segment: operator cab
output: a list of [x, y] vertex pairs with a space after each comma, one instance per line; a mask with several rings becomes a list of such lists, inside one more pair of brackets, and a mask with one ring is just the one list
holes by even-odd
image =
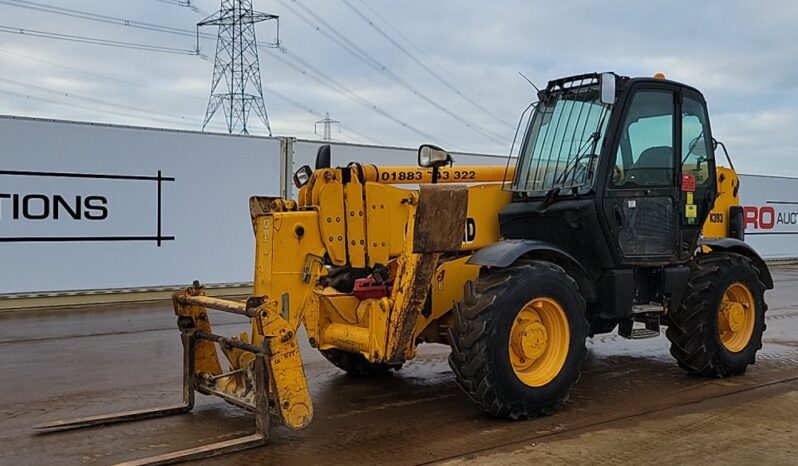
[[688, 260], [699, 236], [702, 225], [713, 205], [716, 193], [715, 167], [711, 132], [704, 98], [697, 89], [661, 78], [631, 78], [604, 73], [580, 75], [551, 81], [538, 95], [539, 100], [528, 120], [511, 187], [515, 199], [500, 214], [503, 235], [508, 238], [546, 240], [560, 245], [595, 271], [623, 266], [683, 263]]
[[[630, 335], [631, 316], [645, 317], [648, 336], [659, 332], [659, 308], [678, 308], [689, 274], [688, 262], [697, 248], [703, 223], [712, 209], [717, 193], [713, 141], [704, 98], [698, 89], [662, 78], [631, 78], [605, 73], [580, 75], [551, 81], [538, 95], [539, 99], [528, 119], [510, 187], [514, 199], [499, 212], [501, 236], [515, 241], [516, 254], [555, 249], [557, 253], [538, 252], [536, 257], [548, 257], [570, 268], [587, 302], [592, 334], [610, 330], [617, 322], [626, 322], [621, 334]], [[470, 263], [485, 263], [490, 251], [486, 251]]]

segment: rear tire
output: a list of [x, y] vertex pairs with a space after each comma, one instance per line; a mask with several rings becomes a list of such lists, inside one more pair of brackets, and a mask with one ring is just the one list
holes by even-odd
[[[456, 382], [474, 403], [493, 416], [515, 419], [529, 418], [553, 413], [556, 407], [567, 399], [571, 389], [580, 377], [581, 367], [586, 355], [585, 341], [588, 333], [588, 323], [585, 317], [585, 303], [574, 280], [560, 267], [548, 262], [535, 261], [506, 269], [484, 270], [476, 281], [467, 283], [464, 300], [455, 306], [453, 327], [448, 331], [452, 352], [448, 361], [456, 377]], [[540, 315], [537, 320], [528, 315]]]
[[402, 364], [395, 364], [373, 363], [369, 362], [362, 354], [349, 352], [336, 349], [320, 350], [323, 356], [334, 365], [343, 370], [348, 374], [355, 377], [361, 377], [365, 378], [386, 376], [393, 371], [398, 371], [402, 366]]
[[696, 257], [690, 264], [691, 273], [686, 294], [679, 309], [669, 315], [669, 324], [666, 334], [671, 343], [670, 351], [683, 369], [692, 374], [719, 378], [743, 374], [749, 365], [754, 364], [757, 351], [762, 348], [762, 335], [766, 327], [765, 316], [764, 286], [759, 277], [759, 272], [748, 257], [733, 253], [715, 252]]

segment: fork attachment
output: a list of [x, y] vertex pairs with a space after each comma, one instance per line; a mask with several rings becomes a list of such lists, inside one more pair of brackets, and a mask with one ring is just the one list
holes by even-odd
[[[251, 435], [120, 464], [128, 466], [161, 465], [206, 458], [266, 445], [268, 440], [270, 419], [268, 393], [269, 389], [269, 340], [265, 338], [260, 346], [244, 343], [238, 340], [225, 338], [196, 328], [186, 327], [186, 319], [182, 317], [179, 320], [183, 350], [183, 376], [182, 403], [176, 405], [64, 420], [35, 426], [34, 429], [47, 433], [148, 419], [186, 413], [194, 407], [195, 391], [219, 396], [230, 402], [255, 414], [255, 431]], [[211, 375], [196, 373], [197, 361], [200, 365], [220, 367], [216, 357], [212, 360], [206, 358], [211, 350], [215, 353], [215, 344], [252, 354], [251, 373], [254, 385], [250, 402], [217, 391], [206, 380], [220, 379], [231, 375], [222, 373], [220, 368]]]

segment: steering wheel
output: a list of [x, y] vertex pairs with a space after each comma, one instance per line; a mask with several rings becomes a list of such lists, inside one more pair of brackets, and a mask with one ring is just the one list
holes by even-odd
[[573, 167], [572, 172], [562, 180], [563, 184], [570, 178], [574, 183], [573, 184], [579, 185], [585, 182], [589, 175], [591, 175], [594, 169], [594, 164], [598, 159], [598, 154], [591, 154], [584, 159], [578, 160]]

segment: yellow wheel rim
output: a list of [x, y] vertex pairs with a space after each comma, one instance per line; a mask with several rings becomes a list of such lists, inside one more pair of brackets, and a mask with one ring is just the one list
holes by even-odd
[[755, 322], [755, 303], [751, 291], [743, 284], [738, 282], [729, 286], [725, 292], [718, 311], [718, 328], [721, 341], [725, 348], [731, 352], [740, 352], [747, 346], [752, 336]]
[[517, 377], [527, 386], [538, 387], [548, 384], [559, 374], [565, 362], [569, 350], [570, 334], [568, 319], [561, 305], [552, 298], [540, 297], [529, 301], [517, 314], [511, 328], [508, 349], [512, 367]]

